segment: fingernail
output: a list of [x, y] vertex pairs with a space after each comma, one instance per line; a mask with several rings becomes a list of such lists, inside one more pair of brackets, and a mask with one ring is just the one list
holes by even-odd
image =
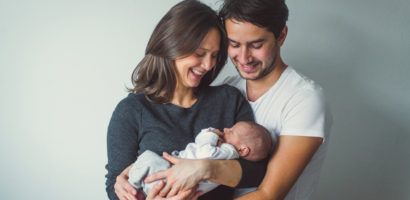
[[132, 194], [135, 195], [137, 194], [137, 191], [136, 190], [132, 190]]

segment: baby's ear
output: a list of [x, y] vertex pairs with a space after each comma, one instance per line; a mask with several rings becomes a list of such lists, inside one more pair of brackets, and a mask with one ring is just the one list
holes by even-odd
[[250, 150], [249, 147], [248, 147], [244, 145], [242, 145], [238, 151], [238, 153], [240, 157], [244, 157], [248, 155]]

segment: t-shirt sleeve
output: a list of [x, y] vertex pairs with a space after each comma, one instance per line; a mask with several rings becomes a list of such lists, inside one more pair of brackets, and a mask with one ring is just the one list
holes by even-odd
[[321, 90], [305, 89], [294, 95], [284, 109], [282, 117], [283, 125], [280, 135], [304, 136], [317, 137], [325, 138], [325, 103], [323, 94]]
[[108, 127], [107, 138], [107, 148], [108, 164], [105, 166], [108, 172], [106, 176], [106, 189], [109, 199], [113, 200], [113, 199], [117, 200], [118, 198], [115, 193], [113, 187], [115, 183], [117, 176], [127, 167], [136, 160], [137, 156], [138, 145], [137, 132], [137, 120], [138, 112], [136, 112], [134, 107], [125, 99], [119, 103], [114, 111], [112, 116]]

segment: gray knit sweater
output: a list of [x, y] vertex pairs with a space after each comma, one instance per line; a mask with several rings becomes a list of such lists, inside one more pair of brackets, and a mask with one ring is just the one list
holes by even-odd
[[[108, 128], [107, 141], [108, 163], [106, 166], [108, 172], [106, 176], [106, 190], [110, 199], [118, 199], [114, 191], [115, 178], [128, 166], [136, 160], [138, 156], [146, 150], [150, 150], [160, 155], [164, 152], [170, 153], [174, 150], [184, 149], [187, 144], [194, 141], [195, 136], [202, 129], [209, 127], [213, 127], [221, 130], [227, 127], [232, 127], [237, 121], [253, 121], [253, 113], [251, 108], [246, 100], [238, 90], [233, 87], [226, 85], [214, 87], [209, 87], [202, 89], [195, 104], [189, 108], [183, 108], [170, 104], [156, 104], [148, 101], [143, 94], [137, 94], [131, 93], [118, 104], [114, 111]], [[263, 178], [265, 172], [267, 160], [262, 161], [257, 163], [239, 159], [243, 172], [241, 181], [238, 187], [248, 187], [257, 186]], [[232, 190], [221, 185], [220, 187], [202, 196], [200, 199], [231, 199]]]

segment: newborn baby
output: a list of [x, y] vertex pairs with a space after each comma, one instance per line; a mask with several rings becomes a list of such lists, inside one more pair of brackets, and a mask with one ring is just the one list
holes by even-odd
[[[254, 161], [258, 161], [267, 157], [272, 148], [272, 140], [268, 131], [262, 126], [253, 122], [248, 122], [242, 121], [237, 123], [231, 128], [224, 128], [223, 132], [213, 128], [203, 129], [196, 137], [194, 143], [189, 143], [184, 150], [172, 152], [172, 155], [180, 158], [191, 159], [236, 159], [240, 157], [247, 160]], [[171, 164], [160, 156], [151, 151], [147, 150], [139, 156], [137, 160], [133, 165], [129, 172], [129, 181], [135, 188], [140, 189], [142, 188], [145, 194], [149, 192], [153, 186], [158, 181], [146, 184], [143, 180], [150, 174], [170, 168]], [[200, 181], [198, 191], [208, 192], [218, 186], [218, 184], [208, 181]]]

